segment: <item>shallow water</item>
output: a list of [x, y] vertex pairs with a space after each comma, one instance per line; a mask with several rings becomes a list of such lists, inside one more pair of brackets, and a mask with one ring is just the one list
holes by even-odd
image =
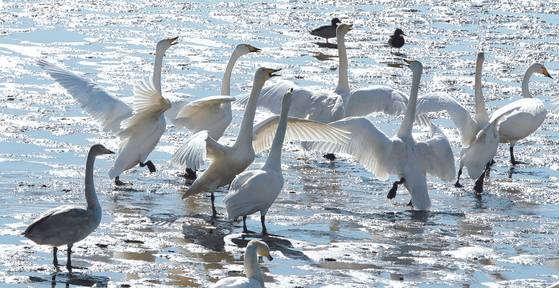
[[[261, 54], [244, 56], [237, 64], [232, 78], [232, 94], [248, 93], [257, 66], [282, 67], [283, 78], [318, 87], [335, 87], [337, 58], [319, 62], [313, 55], [337, 55], [335, 50], [318, 47], [308, 30], [328, 22], [334, 15], [355, 26], [346, 38], [350, 60], [350, 84], [355, 87], [384, 83], [408, 92], [412, 73], [399, 67], [402, 60], [385, 45], [388, 36], [398, 25], [409, 35], [403, 50], [405, 57], [421, 60], [425, 66], [420, 93], [447, 92], [472, 109], [475, 52], [481, 48], [487, 53], [483, 76], [485, 97], [491, 110], [519, 98], [522, 75], [531, 62], [543, 62], [554, 76], [558, 76], [559, 3], [551, 1], [529, 1], [497, 4], [487, 0], [468, 3], [417, 1], [379, 1], [375, 4], [313, 2], [249, 3], [160, 3], [116, 1], [26, 1], [5, 1], [0, 3], [0, 172], [0, 280], [5, 286], [130, 285], [204, 286], [228, 275], [242, 275], [242, 245], [239, 223], [209, 222], [209, 199], [206, 194], [181, 201], [181, 190], [185, 187], [179, 171], [169, 163], [170, 155], [188, 134], [171, 126], [150, 158], [159, 170], [154, 175], [139, 167], [122, 175], [123, 180], [135, 183], [130, 190], [114, 190], [106, 174], [114, 157], [103, 157], [96, 162], [96, 186], [104, 210], [102, 223], [96, 232], [74, 246], [74, 265], [84, 267], [70, 274], [52, 269], [50, 248], [38, 246], [19, 235], [40, 212], [64, 203], [83, 203], [83, 168], [88, 147], [96, 142], [117, 149], [117, 141], [98, 127], [69, 95], [35, 65], [36, 58], [44, 58], [91, 78], [106, 90], [131, 102], [132, 84], [150, 76], [156, 40], [178, 35], [180, 44], [169, 49], [164, 60], [163, 91], [168, 97], [196, 99], [218, 93], [224, 67], [234, 44], [246, 42], [263, 49]], [[510, 170], [507, 146], [501, 145], [495, 167], [481, 197], [472, 195], [473, 180], [464, 180], [465, 190], [432, 178], [429, 182], [433, 210], [427, 214], [407, 210], [408, 194], [401, 188], [395, 201], [389, 203], [385, 196], [393, 181], [379, 181], [359, 165], [345, 158], [330, 164], [316, 154], [303, 153], [297, 145], [287, 145], [283, 159], [286, 187], [268, 213], [268, 230], [282, 237], [268, 239], [275, 261], [262, 263], [267, 287], [369, 286], [422, 287], [542, 287], [559, 280], [558, 230], [559, 226], [558, 153], [557, 114], [550, 114], [539, 130], [514, 148], [519, 158], [529, 163]], [[552, 108], [551, 97], [556, 95], [557, 80], [534, 76], [530, 89]], [[388, 133], [395, 131], [400, 120], [380, 115], [373, 117], [375, 125]], [[454, 144], [456, 154], [459, 150], [458, 134], [450, 120], [436, 120]], [[229, 142], [237, 132], [241, 112], [237, 107], [232, 126], [226, 133]], [[249, 229], [260, 231], [259, 219], [256, 215], [248, 220]], [[218, 210], [223, 212], [223, 193], [217, 193]], [[254, 167], [260, 166], [267, 154], [257, 157]], [[64, 250], [58, 254], [64, 264]]]

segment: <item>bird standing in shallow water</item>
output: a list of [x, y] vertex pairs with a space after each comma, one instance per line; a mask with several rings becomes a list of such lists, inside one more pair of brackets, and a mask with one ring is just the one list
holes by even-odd
[[328, 43], [328, 39], [336, 37], [336, 31], [337, 25], [342, 22], [337, 18], [333, 18], [331, 21], [331, 25], [327, 25], [319, 27], [310, 31], [310, 34], [316, 36], [326, 39], [326, 43]]
[[115, 153], [99, 144], [91, 146], [89, 151], [86, 164], [85, 179], [85, 194], [87, 205], [85, 209], [81, 207], [66, 205], [57, 207], [47, 211], [33, 222], [23, 233], [25, 237], [40, 245], [48, 245], [53, 247], [53, 262], [54, 266], [58, 266], [57, 254], [58, 246], [64, 245], [68, 245], [66, 267], [71, 272], [71, 256], [73, 244], [84, 239], [97, 228], [101, 221], [102, 211], [95, 190], [93, 178], [93, 167], [96, 156]]
[[408, 36], [399, 28], [395, 30], [395, 32], [390, 37], [388, 41], [388, 43], [391, 48], [395, 48], [400, 49], [405, 44], [405, 40], [403, 36]]

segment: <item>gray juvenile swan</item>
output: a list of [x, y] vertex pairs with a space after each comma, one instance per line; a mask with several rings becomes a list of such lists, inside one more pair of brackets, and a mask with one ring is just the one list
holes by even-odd
[[94, 185], [93, 172], [94, 163], [96, 156], [115, 153], [105, 148], [103, 145], [97, 144], [90, 148], [87, 159], [85, 175], [85, 195], [87, 204], [86, 208], [70, 205], [60, 206], [49, 210], [43, 214], [32, 223], [28, 227], [22, 234], [27, 238], [40, 245], [48, 245], [53, 247], [53, 265], [58, 266], [57, 254], [58, 246], [67, 245], [67, 261], [66, 266], [68, 270], [72, 270], [71, 261], [71, 249], [73, 244], [85, 238], [97, 228], [101, 221], [102, 213], [101, 207], [96, 194]]

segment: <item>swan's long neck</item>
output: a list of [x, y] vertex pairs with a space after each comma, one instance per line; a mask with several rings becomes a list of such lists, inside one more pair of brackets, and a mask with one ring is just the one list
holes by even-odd
[[282, 107], [278, 125], [276, 131], [270, 152], [263, 169], [271, 169], [281, 171], [281, 152], [286, 132], [287, 125], [288, 119], [288, 113], [291, 102], [291, 94], [286, 94], [283, 98], [282, 103]]
[[240, 129], [238, 136], [234, 145], [235, 146], [241, 145], [242, 146], [248, 146], [252, 147], [252, 140], [254, 120], [255, 115], [257, 106], [257, 100], [265, 81], [259, 77], [255, 77], [249, 99], [246, 105], [245, 110]]
[[229, 96], [230, 94], [230, 87], [231, 77], [234, 66], [236, 62], [242, 55], [235, 50], [230, 57], [230, 58], [226, 67], [222, 82], [221, 89], [221, 95]]
[[257, 246], [251, 245], [246, 247], [244, 258], [244, 270], [246, 278], [252, 278], [259, 281], [264, 288], [264, 282], [263, 278], [257, 259]]
[[93, 172], [94, 168], [94, 164], [96, 156], [92, 151], [90, 151], [87, 158], [85, 174], [85, 193], [87, 205], [87, 209], [96, 209], [100, 207], [100, 205], [96, 193], [94, 183], [94, 177]]
[[422, 68], [418, 68], [413, 71], [412, 85], [411, 90], [409, 101], [408, 101], [406, 113], [402, 122], [399, 130], [397, 136], [401, 138], [411, 136], [411, 134], [416, 112], [416, 105], [418, 93], [419, 85], [421, 77], [422, 72]]
[[475, 81], [474, 89], [475, 105], [476, 112], [475, 117], [478, 123], [487, 123], [489, 120], [489, 118], [486, 110], [484, 98], [482, 90], [482, 69], [484, 60], [482, 55], [478, 55], [478, 58], [476, 62]]
[[522, 96], [526, 98], [531, 98], [533, 97], [530, 92], [529, 89], [529, 82], [531, 77], [533, 73], [535, 73], [537, 69], [538, 69], [537, 64], [532, 64], [527, 70], [524, 76], [522, 83]]
[[342, 96], [342, 99], [349, 94], [350, 90], [348, 79], [348, 60], [346, 48], [345, 43], [345, 33], [337, 33], [336, 37], [337, 39], [338, 50], [339, 58], [339, 73], [338, 84], [334, 92]]
[[165, 51], [162, 51], [162, 49], [157, 49], [156, 51], [154, 67], [152, 78], [152, 82], [159, 93], [161, 96], [161, 81], [162, 63]]

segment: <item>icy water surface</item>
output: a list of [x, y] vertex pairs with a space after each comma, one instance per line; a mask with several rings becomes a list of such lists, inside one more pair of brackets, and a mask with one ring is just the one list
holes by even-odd
[[[319, 62], [337, 51], [318, 47], [307, 31], [337, 16], [355, 27], [346, 37], [350, 62], [350, 83], [354, 88], [383, 83], [409, 92], [412, 72], [400, 67], [402, 57], [394, 56], [385, 44], [389, 34], [398, 26], [408, 34], [404, 57], [421, 60], [425, 66], [420, 93], [447, 92], [472, 109], [473, 80], [475, 53], [482, 48], [486, 53], [483, 78], [485, 96], [491, 111], [519, 98], [522, 75], [531, 62], [543, 62], [554, 76], [559, 78], [558, 59], [559, 3], [552, 1], [512, 1], [498, 5], [491, 1], [460, 2], [452, 1], [380, 1], [376, 4], [361, 4], [357, 1], [330, 2], [228, 3], [168, 3], [132, 1], [2, 1], [0, 7], [0, 280], [5, 286], [134, 285], [206, 286], [228, 275], [242, 275], [242, 248], [248, 239], [239, 238], [240, 224], [223, 221], [209, 222], [209, 199], [207, 195], [181, 200], [184, 181], [168, 159], [188, 134], [171, 126], [150, 158], [159, 169], [154, 175], [139, 167], [122, 175], [123, 180], [135, 183], [131, 189], [115, 190], [106, 174], [115, 157], [102, 157], [96, 161], [96, 185], [103, 208], [103, 222], [94, 233], [74, 246], [74, 265], [84, 267], [71, 273], [52, 269], [50, 248], [38, 246], [19, 235], [39, 213], [61, 204], [82, 203], [85, 156], [92, 143], [102, 143], [116, 150], [118, 142], [81, 111], [79, 105], [34, 63], [41, 57], [83, 74], [130, 104], [133, 84], [151, 75], [155, 43], [162, 38], [178, 35], [180, 44], [169, 49], [164, 60], [163, 89], [167, 97], [193, 99], [218, 94], [223, 71], [234, 45], [245, 42], [263, 49], [263, 53], [241, 57], [233, 73], [232, 94], [248, 93], [256, 67], [283, 67], [282, 76], [303, 85], [334, 89], [337, 78], [337, 58]], [[359, 165], [345, 158], [331, 164], [315, 154], [306, 154], [295, 145], [286, 145], [283, 161], [286, 186], [267, 216], [269, 232], [282, 236], [268, 239], [275, 260], [261, 262], [267, 287], [317, 287], [326, 285], [352, 287], [392, 286], [397, 287], [542, 287], [559, 280], [558, 230], [559, 226], [559, 161], [557, 116], [551, 112], [539, 130], [516, 147], [517, 156], [528, 163], [511, 169], [508, 163], [508, 147], [502, 145], [484, 195], [475, 198], [471, 190], [474, 181], [464, 180], [466, 190], [430, 178], [429, 184], [433, 207], [430, 213], [412, 212], [406, 205], [410, 196], [401, 188], [395, 202], [385, 200], [392, 181], [379, 181]], [[557, 81], [534, 75], [531, 90], [552, 109], [551, 96], [557, 96]], [[391, 134], [401, 120], [380, 115], [373, 117], [375, 125]], [[456, 154], [459, 150], [458, 134], [451, 121], [437, 120], [454, 145]], [[241, 111], [237, 107], [232, 127], [226, 132], [225, 143], [232, 140], [239, 126]], [[249, 229], [260, 231], [259, 217], [255, 215], [248, 220]], [[216, 202], [221, 213], [223, 193], [218, 191]], [[254, 166], [262, 165], [266, 154], [257, 157]], [[58, 256], [64, 264], [64, 248]]]

